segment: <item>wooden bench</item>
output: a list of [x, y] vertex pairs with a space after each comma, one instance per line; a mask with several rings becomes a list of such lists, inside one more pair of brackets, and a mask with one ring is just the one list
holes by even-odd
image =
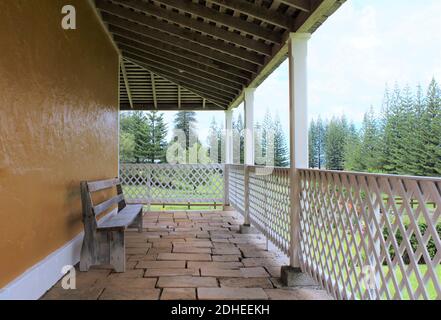
[[[82, 246], [80, 262], [80, 271], [88, 271], [91, 266], [96, 265], [112, 265], [116, 272], [125, 272], [125, 264], [126, 260], [125, 253], [124, 235], [125, 231], [128, 227], [133, 227], [138, 228], [138, 232], [142, 232], [142, 205], [127, 205], [124, 198], [121, 185], [118, 179], [89, 182], [85, 181], [81, 183], [81, 192], [83, 215], [83, 220], [85, 233]], [[116, 186], [117, 195], [99, 204], [94, 205], [91, 195], [95, 192], [112, 189]], [[97, 217], [104, 212], [118, 205], [116, 214], [98, 221]]]

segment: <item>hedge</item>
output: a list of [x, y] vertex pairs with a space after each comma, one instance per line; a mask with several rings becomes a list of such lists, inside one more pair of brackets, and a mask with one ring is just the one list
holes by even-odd
[[[431, 236], [427, 245], [427, 249], [431, 259], [433, 259], [437, 253], [437, 248], [436, 248], [434, 239]], [[413, 252], [416, 252], [418, 245], [418, 241], [415, 235], [416, 234], [412, 234], [410, 241]], [[403, 240], [402, 234], [398, 229], [395, 235], [395, 238], [399, 246], [402, 244]], [[420, 223], [419, 227], [421, 235], [424, 236], [427, 229], [427, 223]], [[409, 264], [410, 261], [407, 249], [404, 252], [402, 257], [405, 264]], [[396, 257], [395, 251], [393, 246], [390, 246], [389, 250], [389, 254], [392, 260]], [[389, 231], [386, 227], [383, 231], [383, 234], [386, 241], [389, 237]], [[438, 224], [436, 228], [438, 234], [441, 239], [441, 224]], [[418, 263], [421, 264], [426, 264], [423, 255]], [[408, 230], [409, 224], [405, 225], [406, 230]]]

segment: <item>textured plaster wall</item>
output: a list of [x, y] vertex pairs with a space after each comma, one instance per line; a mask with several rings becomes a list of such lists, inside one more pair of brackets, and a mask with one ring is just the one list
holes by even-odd
[[[82, 229], [79, 181], [113, 177], [117, 176], [118, 156], [118, 56], [92, 8], [86, 0], [1, 0], [0, 5], [0, 261], [0, 288], [76, 236]], [[75, 5], [77, 13], [77, 30], [62, 30], [61, 25], [61, 8], [67, 4]]]

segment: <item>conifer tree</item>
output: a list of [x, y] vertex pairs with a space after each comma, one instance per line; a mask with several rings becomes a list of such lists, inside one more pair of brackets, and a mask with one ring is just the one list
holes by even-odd
[[332, 170], [344, 170], [345, 152], [346, 148], [348, 127], [345, 117], [339, 118], [333, 118], [330, 122], [328, 126], [326, 138], [326, 165], [327, 169]]
[[309, 132], [309, 138], [308, 142], [309, 150], [308, 149], [309, 157], [309, 167], [312, 168], [318, 168], [318, 138], [316, 122], [315, 122], [313, 118], [310, 123]]
[[133, 134], [134, 140], [133, 156], [136, 163], [143, 163], [147, 161], [148, 157], [148, 152], [150, 145], [149, 139], [150, 133], [150, 129], [148, 125], [147, 120], [143, 112], [139, 111], [135, 111], [132, 115], [132, 120], [130, 126], [130, 132]]
[[273, 125], [274, 127], [274, 166], [279, 167], [287, 167], [289, 164], [288, 148], [284, 132], [279, 117], [277, 116], [275, 121]]
[[426, 99], [426, 107], [422, 117], [422, 147], [423, 145], [422, 154], [422, 167], [426, 176], [441, 176], [441, 90], [434, 78], [429, 86]]
[[164, 114], [154, 111], [147, 113], [147, 122], [150, 129], [149, 132], [149, 142], [148, 144], [149, 148], [147, 153], [148, 161], [154, 163], [157, 161], [162, 162], [166, 162], [166, 156], [167, 140], [166, 142], [167, 134], [167, 127], [164, 121]]
[[243, 116], [239, 113], [237, 120], [233, 124], [233, 144], [234, 152], [233, 150], [234, 163], [239, 164], [243, 164], [244, 162], [244, 125], [242, 117]]
[[357, 169], [364, 171], [371, 172], [379, 172], [381, 165], [379, 160], [380, 158], [380, 133], [377, 122], [375, 113], [372, 107], [371, 107], [370, 111], [365, 114], [361, 131], [361, 140], [360, 149], [358, 150], [359, 156], [359, 165]]

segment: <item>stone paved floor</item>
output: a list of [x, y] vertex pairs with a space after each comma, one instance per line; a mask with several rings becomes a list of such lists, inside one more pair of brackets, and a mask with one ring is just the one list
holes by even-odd
[[85, 274], [77, 271], [76, 290], [64, 290], [61, 286], [61, 281], [45, 294], [43, 299], [86, 299], [90, 300], [101, 299], [191, 300], [195, 299], [258, 300], [274, 299], [279, 300], [313, 300], [330, 299], [326, 292], [315, 288], [282, 288], [280, 281], [280, 267], [288, 262], [286, 258], [274, 251], [267, 251], [266, 239], [260, 234], [243, 235], [238, 233], [242, 218], [238, 213], [228, 211], [197, 212], [192, 211], [146, 213], [144, 217], [144, 232], [126, 231], [126, 251], [127, 261], [125, 273], [115, 273], [107, 266], [95, 267]]

